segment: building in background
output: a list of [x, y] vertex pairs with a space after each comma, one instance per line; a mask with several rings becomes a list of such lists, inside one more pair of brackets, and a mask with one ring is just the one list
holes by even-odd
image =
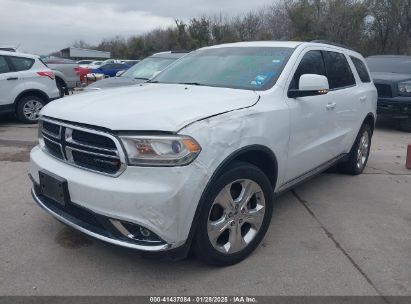
[[109, 52], [94, 50], [70, 47], [68, 48], [62, 49], [60, 52], [60, 56], [64, 58], [68, 58], [73, 60], [90, 59], [110, 59], [111, 57], [111, 53]]

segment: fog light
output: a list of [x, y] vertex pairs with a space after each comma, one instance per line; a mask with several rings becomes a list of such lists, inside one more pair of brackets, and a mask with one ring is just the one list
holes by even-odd
[[123, 236], [136, 241], [144, 243], [150, 245], [165, 244], [165, 242], [157, 235], [148, 229], [139, 225], [127, 222], [111, 219], [110, 220], [113, 225]]
[[150, 231], [142, 227], [140, 227], [140, 234], [145, 237], [148, 238], [150, 235], [151, 234]]

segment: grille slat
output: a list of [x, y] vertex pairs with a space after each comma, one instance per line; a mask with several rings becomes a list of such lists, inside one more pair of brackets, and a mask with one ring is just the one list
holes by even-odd
[[96, 172], [104, 174], [116, 176], [121, 173], [124, 163], [124, 158], [122, 152], [118, 150], [119, 144], [116, 144], [116, 139], [110, 134], [91, 129], [81, 127], [69, 124], [46, 120], [42, 120], [40, 126], [44, 144], [44, 150], [54, 156], [72, 165]]

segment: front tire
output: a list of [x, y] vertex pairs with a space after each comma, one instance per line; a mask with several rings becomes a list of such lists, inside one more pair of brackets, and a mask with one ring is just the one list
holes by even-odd
[[209, 192], [202, 203], [202, 208], [193, 246], [197, 257], [209, 265], [226, 266], [240, 262], [253, 252], [262, 240], [267, 230], [271, 220], [273, 205], [273, 190], [267, 177], [260, 169], [253, 165], [241, 162], [237, 162], [232, 165], [214, 181]]
[[348, 160], [339, 164], [338, 167], [340, 171], [344, 173], [353, 175], [357, 175], [361, 174], [364, 170], [368, 161], [371, 146], [372, 132], [370, 125], [366, 122], [361, 128], [358, 134], [356, 139], [348, 157]]
[[46, 103], [46, 101], [38, 96], [30, 95], [31, 96], [26, 96], [20, 99], [18, 103], [16, 113], [18, 120], [24, 123], [29, 124], [33, 124], [38, 122], [39, 118], [39, 113]]

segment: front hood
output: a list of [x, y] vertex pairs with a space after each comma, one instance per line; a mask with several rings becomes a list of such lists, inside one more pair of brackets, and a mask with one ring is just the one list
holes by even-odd
[[372, 72], [371, 75], [375, 83], [384, 82], [382, 83], [393, 82], [399, 82], [411, 79], [411, 75], [407, 74], [401, 74], [385, 72]]
[[253, 91], [223, 88], [169, 84], [149, 84], [91, 92], [87, 92], [53, 101], [44, 107], [40, 114], [47, 116], [68, 121], [98, 126], [114, 130], [170, 131], [175, 132], [190, 123], [201, 119], [238, 109], [252, 106], [258, 101], [259, 95]]
[[87, 86], [85, 90], [88, 91], [90, 90], [101, 89], [120, 87], [133, 85], [142, 83], [148, 81], [144, 79], [137, 79], [126, 77], [114, 77], [112, 78], [108, 78], [100, 80]]

